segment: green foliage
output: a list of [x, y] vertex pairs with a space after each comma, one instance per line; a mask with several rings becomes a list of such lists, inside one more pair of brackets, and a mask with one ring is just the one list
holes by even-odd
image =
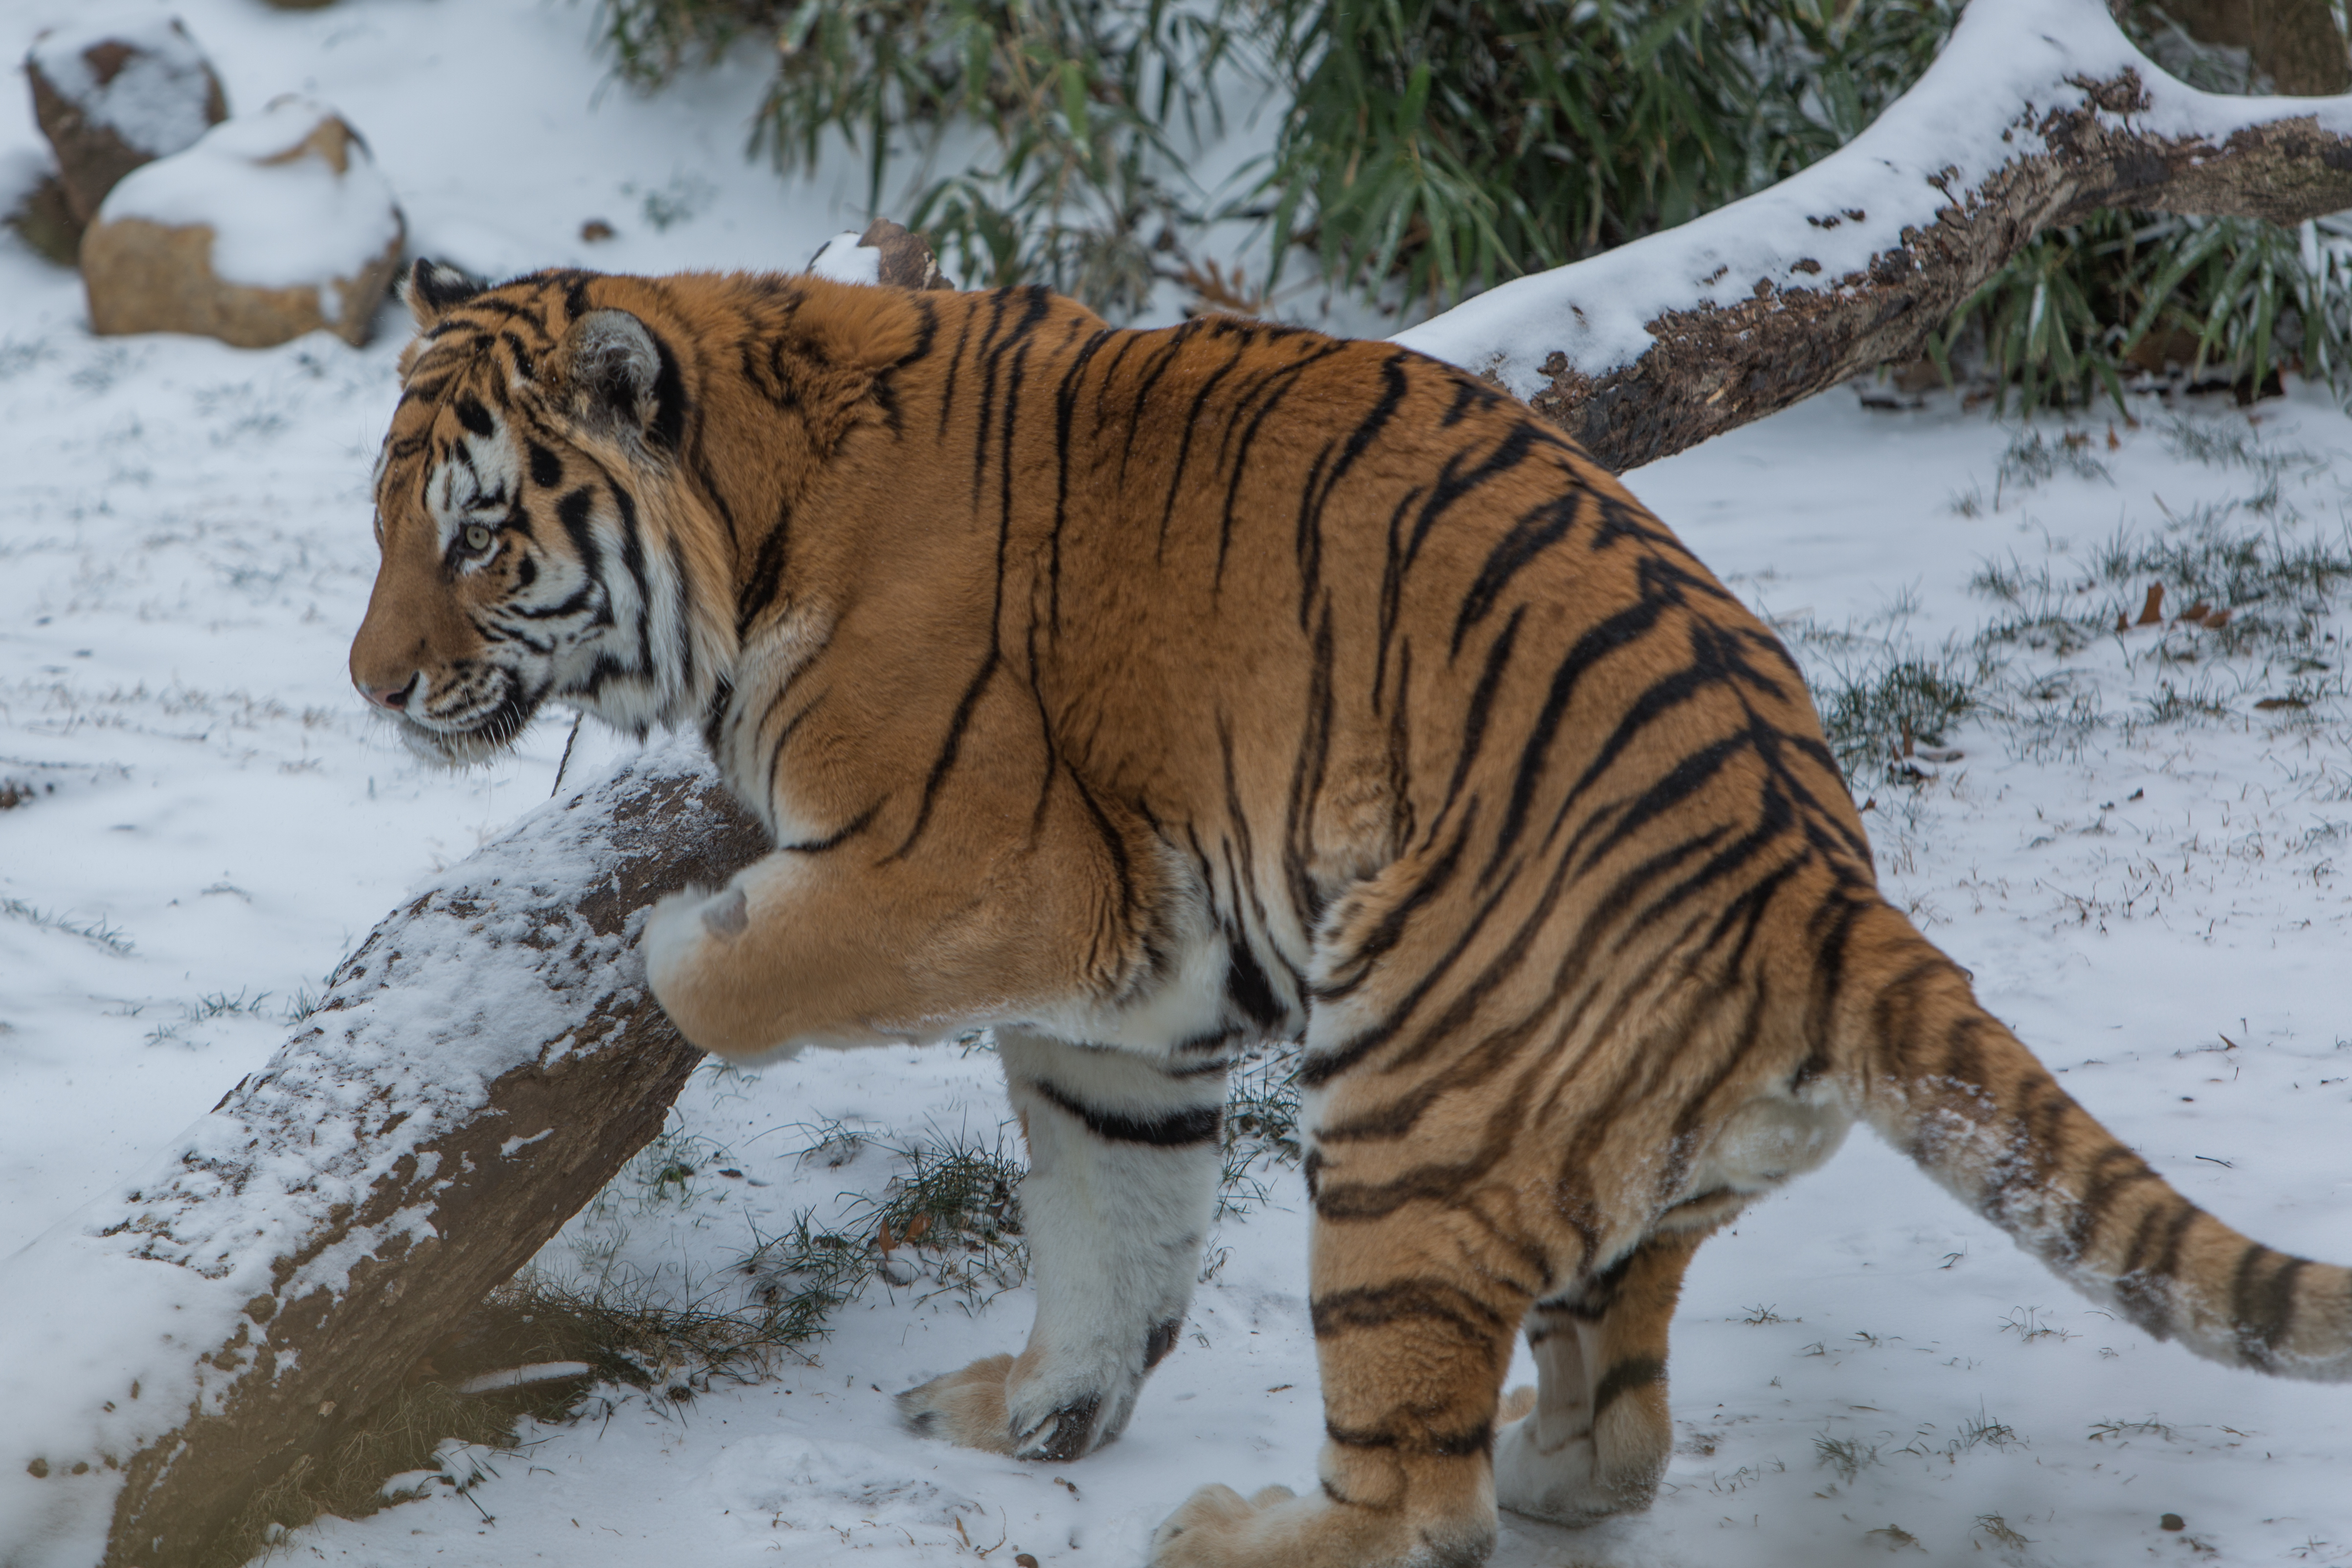
[[1442, 302], [1517, 272], [1558, 265], [1677, 223], [1793, 174], [1854, 134], [1923, 70], [1958, 14], [1947, 0], [1878, 0], [1861, 5], [1821, 0], [1271, 0], [1275, 58], [1293, 99], [1266, 176], [1276, 258], [1295, 233], [1310, 242], [1325, 279], [1371, 290], [1400, 275], [1407, 290]]
[[1981, 671], [1949, 650], [1940, 658], [1909, 654], [1873, 661], [1867, 668], [1837, 670], [1832, 679], [1819, 682], [1817, 694], [1825, 737], [1850, 781], [1858, 782], [1874, 768], [1890, 766], [1900, 772], [1916, 746], [1943, 747], [1949, 729], [1976, 707]]
[[[837, 137], [865, 159], [870, 206], [898, 203], [968, 287], [1044, 281], [1118, 318], [1140, 312], [1161, 280], [1181, 279], [1207, 303], [1258, 309], [1268, 293], [1190, 259], [1215, 222], [1255, 222], [1268, 280], [1302, 250], [1325, 285], [1441, 304], [1517, 273], [1561, 264], [1673, 225], [1786, 177], [1853, 137], [1924, 71], [1958, 16], [1957, 0], [600, 0], [600, 27], [623, 78], [647, 88], [751, 39], [772, 49], [775, 73], [752, 130], [751, 148], [789, 168], [810, 168]], [[1929, 347], [1948, 373], [1957, 353], [1990, 377], [2000, 406], [2079, 405], [2171, 364], [2195, 383], [2228, 383], [2251, 398], [2293, 369], [2352, 395], [2352, 228], [2105, 212], [2039, 237], [1961, 306]], [[1272, 150], [1223, 197], [1201, 189], [1188, 167], [1224, 128], [1228, 95], [1274, 106]], [[2242, 58], [2198, 47], [2171, 28], [2143, 37], [2172, 69], [2202, 86], [2246, 91]]]
[[891, 170], [911, 157], [924, 173], [950, 139], [962, 167], [940, 179], [923, 178], [908, 218], [932, 237], [948, 268], [974, 288], [1039, 280], [1117, 315], [1139, 310], [1156, 279], [1153, 255], [1162, 235], [1198, 226], [1203, 215], [1171, 135], [1180, 128], [1192, 143], [1223, 129], [1216, 78], [1235, 41], [1228, 5], [1183, 6], [1160, 0], [603, 0], [603, 30], [624, 77], [644, 87], [665, 82], [690, 59], [714, 58], [748, 35], [772, 40], [776, 71], [755, 122], [751, 145], [785, 168], [812, 168], [835, 133], [866, 159], [869, 206], [878, 210], [891, 192]]
[[1305, 1154], [1304, 1134], [1299, 1126], [1300, 1099], [1296, 1079], [1297, 1050], [1276, 1046], [1251, 1056], [1233, 1070], [1221, 1131], [1221, 1166], [1218, 1215], [1245, 1215], [1253, 1206], [1267, 1202], [1271, 1193], [1258, 1170], [1271, 1166], [1298, 1166]]
[[2080, 406], [2104, 393], [2120, 407], [2127, 380], [2176, 366], [2192, 384], [2227, 384], [2245, 401], [2274, 387], [2281, 370], [2293, 370], [2352, 395], [2352, 224], [2323, 219], [2291, 231], [2258, 220], [2174, 217], [2109, 210], [2037, 237], [1958, 309], [1928, 347], [1947, 371], [1956, 343], [1979, 344], [2000, 407], [2014, 387], [2021, 412], [2046, 405]]

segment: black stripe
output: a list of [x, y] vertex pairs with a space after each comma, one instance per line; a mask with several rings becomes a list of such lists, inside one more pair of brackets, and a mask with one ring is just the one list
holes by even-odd
[[1663, 1382], [1666, 1368], [1663, 1359], [1648, 1356], [1638, 1356], [1623, 1359], [1612, 1365], [1594, 1389], [1591, 1405], [1591, 1419], [1597, 1424], [1605, 1411], [1622, 1394]]
[[586, 574], [593, 580], [600, 575], [601, 553], [591, 527], [590, 515], [593, 499], [593, 489], [584, 486], [569, 492], [558, 500], [558, 517], [573, 543]]
[[[1330, 342], [1317, 353], [1265, 377], [1265, 385], [1280, 380], [1246, 425], [1233, 459], [1227, 492], [1220, 524], [1218, 554], [1212, 590], [1221, 592], [1223, 574], [1226, 562], [1242, 483], [1253, 471], [1248, 462], [1250, 451], [1262, 426], [1290, 391], [1298, 385], [1305, 371], [1323, 359], [1339, 353], [1344, 345]], [[1236, 415], [1256, 393], [1253, 387], [1236, 403]]]
[[640, 321], [656, 348], [658, 364], [653, 390], [654, 412], [646, 428], [649, 445], [660, 451], [675, 455], [680, 450], [687, 408], [687, 400], [677, 360], [664, 337]]
[[1221, 1131], [1223, 1107], [1196, 1107], [1150, 1117], [1137, 1117], [1087, 1106], [1043, 1079], [1029, 1079], [1026, 1086], [1051, 1104], [1081, 1121], [1090, 1132], [1108, 1141], [1165, 1148], [1182, 1147], [1213, 1140]]
[[1492, 1420], [1454, 1432], [1411, 1436], [1388, 1429], [1344, 1428], [1327, 1421], [1326, 1431], [1330, 1440], [1342, 1447], [1374, 1449], [1399, 1449], [1442, 1458], [1465, 1458], [1490, 1453], [1494, 1436]]
[[1144, 426], [1144, 416], [1149, 398], [1168, 369], [1181, 353], [1188, 341], [1199, 329], [1198, 319], [1177, 328], [1165, 331], [1161, 346], [1148, 363], [1137, 389], [1127, 400], [1126, 428], [1117, 484], [1123, 491], [1135, 442]]
[[1492, 879], [1521, 833], [1539, 781], [1549, 774], [1549, 753], [1565, 711], [1583, 677], [1614, 651], [1633, 646], [1650, 633], [1667, 606], [1663, 601], [1645, 598], [1582, 633], [1555, 670], [1544, 701], [1525, 739], [1502, 825], [1487, 862], [1478, 874], [1481, 883]]
[[1456, 502], [1520, 466], [1542, 439], [1541, 430], [1528, 421], [1517, 422], [1487, 456], [1465, 473], [1460, 467], [1465, 453], [1458, 451], [1448, 458], [1428, 499], [1417, 518], [1404, 553], [1407, 566], [1412, 563], [1431, 530]]
[[955, 406], [955, 392], [958, 376], [969, 341], [976, 310], [968, 308], [961, 312], [961, 324], [944, 383], [940, 403], [938, 436], [944, 441]]
[[1237, 351], [1201, 383], [1183, 424], [1177, 456], [1169, 479], [1154, 558], [1164, 553], [1167, 537], [1194, 437], [1202, 422], [1203, 410], [1217, 386], [1241, 362], [1242, 354]]
[[1460, 606], [1448, 656], [1457, 655], [1467, 632], [1490, 612], [1497, 598], [1524, 566], [1564, 536], [1577, 520], [1581, 491], [1572, 490], [1522, 515], [1491, 552]]
[[775, 847], [780, 851], [811, 854], [819, 854], [830, 851], [865, 830], [879, 812], [882, 803], [878, 800], [845, 826], [829, 835], [822, 837], [779, 844]]
[[1112, 334], [1105, 331], [1091, 336], [1065, 371], [1056, 390], [1056, 481], [1055, 510], [1048, 552], [1048, 625], [1057, 636], [1061, 626], [1060, 598], [1062, 547], [1066, 529], [1073, 428], [1079, 385], [1092, 359]]
[[618, 482], [607, 476], [607, 485], [619, 514], [622, 540], [622, 559], [637, 592], [638, 673], [651, 675], [655, 668], [652, 646], [653, 597], [646, 571], [642, 535], [633, 498]]
[[[2267, 1367], [2274, 1363], [2276, 1348], [2291, 1332], [2296, 1310], [2295, 1285], [2299, 1276], [2310, 1266], [2306, 1260], [2250, 1241], [2241, 1258], [2233, 1284], [2233, 1318], [2242, 1353], [2254, 1364]], [[2276, 1259], [2276, 1267], [2264, 1270], [2261, 1266]]]
[[1237, 934], [1229, 937], [1229, 965], [1225, 986], [1227, 996], [1234, 1005], [1263, 1029], [1270, 1030], [1284, 1020], [1287, 1011], [1276, 998], [1272, 986], [1249, 943]]
[[1317, 1296], [1309, 1307], [1313, 1332], [1318, 1340], [1409, 1322], [1417, 1325], [1416, 1333], [1444, 1332], [1458, 1343], [1481, 1346], [1492, 1356], [1498, 1342], [1507, 1347], [1516, 1322], [1461, 1288], [1434, 1279], [1407, 1279], [1384, 1285], [1351, 1288]]

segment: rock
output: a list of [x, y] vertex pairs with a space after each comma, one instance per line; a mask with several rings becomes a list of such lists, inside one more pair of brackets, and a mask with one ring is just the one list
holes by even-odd
[[953, 289], [955, 285], [942, 275], [928, 238], [889, 220], [877, 217], [858, 238], [858, 246], [875, 249], [879, 257], [876, 280], [883, 285], [915, 289]]
[[74, 216], [61, 184], [54, 172], [42, 165], [25, 177], [6, 182], [17, 191], [4, 220], [30, 248], [50, 260], [68, 268], [76, 265], [83, 226]]
[[115, 186], [82, 243], [81, 265], [94, 330], [101, 333], [171, 331], [208, 334], [242, 347], [267, 347], [322, 326], [357, 345], [366, 341], [374, 313], [401, 255], [405, 227], [399, 209], [362, 139], [335, 113], [314, 101], [289, 96], [259, 114], [226, 121], [184, 152], [142, 166]]
[[87, 6], [76, 21], [38, 34], [25, 60], [37, 121], [58, 156], [59, 183], [75, 225], [88, 225], [112, 187], [131, 171], [153, 160], [183, 152], [227, 115], [225, 95], [214, 68], [177, 18], [152, 10], [109, 4]]
[[927, 239], [887, 219], [876, 218], [863, 234], [843, 232], [821, 247], [805, 269], [809, 274], [845, 282], [872, 284], [915, 289], [955, 288], [941, 273]]

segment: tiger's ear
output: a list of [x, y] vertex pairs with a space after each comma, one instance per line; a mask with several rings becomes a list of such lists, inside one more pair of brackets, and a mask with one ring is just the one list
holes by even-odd
[[644, 322], [625, 310], [609, 308], [589, 310], [568, 329], [558, 349], [552, 369], [555, 384], [575, 420], [606, 438], [637, 439], [661, 448], [675, 449], [683, 418], [683, 391], [674, 362]]
[[403, 295], [420, 331], [431, 330], [454, 307], [481, 292], [486, 286], [483, 281], [449, 264], [420, 258], [415, 262], [406, 278]]

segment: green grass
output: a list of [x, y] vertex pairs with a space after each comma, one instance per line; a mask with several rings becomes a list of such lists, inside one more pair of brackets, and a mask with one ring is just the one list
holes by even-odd
[[1827, 679], [1815, 680], [1815, 696], [1829, 744], [1851, 782], [1885, 771], [1901, 775], [1921, 747], [1944, 748], [1955, 725], [1981, 706], [1983, 676], [1963, 655], [1950, 650], [1935, 656], [1908, 653], [1880, 655], [1836, 668]]
[[1222, 1134], [1222, 1161], [1218, 1217], [1244, 1215], [1271, 1195], [1262, 1173], [1273, 1166], [1297, 1167], [1304, 1156], [1303, 1135], [1298, 1125], [1300, 1103], [1295, 1078], [1297, 1054], [1294, 1048], [1271, 1047], [1251, 1055], [1232, 1072]]
[[131, 953], [135, 945], [123, 931], [102, 919], [82, 920], [44, 910], [15, 898], [0, 898], [0, 916], [19, 920], [40, 929], [78, 937], [118, 956]]
[[[1946, 748], [1963, 725], [1996, 732], [2021, 756], [2076, 755], [2102, 728], [2198, 723], [2257, 710], [2277, 721], [2326, 722], [2332, 701], [2347, 695], [2344, 655], [2328, 632], [2352, 574], [2352, 513], [2326, 522], [2305, 516], [2292, 497], [2309, 497], [2325, 466], [2308, 451], [2265, 443], [2234, 421], [2175, 416], [2157, 435], [2173, 455], [2244, 477], [2245, 495], [2173, 510], [2159, 499], [2157, 526], [2126, 526], [2080, 550], [2046, 539], [2044, 552], [1981, 561], [1969, 585], [1993, 611], [1973, 633], [1927, 649], [1907, 635], [1908, 603], [1843, 629], [1801, 618], [1782, 628], [1803, 658], [1827, 737], [1855, 794], [1924, 782], [1919, 748]], [[2002, 488], [2011, 497], [2065, 475], [2104, 483], [2107, 461], [2086, 440], [2028, 426], [2002, 455]], [[2110, 708], [2100, 682], [2067, 663], [2096, 642], [2121, 637], [2133, 665], [2156, 675], [2131, 701]], [[2150, 589], [2160, 589], [2157, 622], [2141, 625]]]

